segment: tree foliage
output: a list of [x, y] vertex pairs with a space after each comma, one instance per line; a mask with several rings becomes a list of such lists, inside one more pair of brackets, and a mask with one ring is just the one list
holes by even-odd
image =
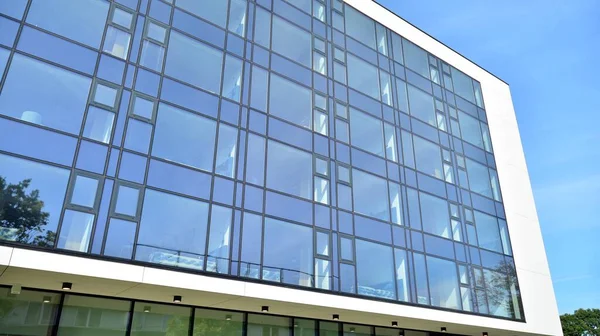
[[28, 191], [31, 183], [31, 179], [26, 179], [18, 183], [14, 184], [7, 183], [6, 178], [0, 177], [0, 228], [11, 231], [10, 239], [17, 242], [31, 244], [41, 246], [52, 246], [55, 239], [55, 232], [44, 230], [49, 221], [50, 213], [43, 211], [44, 203], [40, 198], [39, 189]]
[[600, 309], [578, 309], [572, 314], [564, 314], [560, 316], [564, 336], [600, 336]]

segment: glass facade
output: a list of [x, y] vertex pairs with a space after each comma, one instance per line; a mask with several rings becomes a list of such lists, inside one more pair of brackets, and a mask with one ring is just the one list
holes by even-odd
[[442, 335], [459, 336], [455, 334], [430, 332], [403, 329], [401, 325], [395, 328], [386, 328], [283, 316], [187, 306], [179, 304], [170, 304], [115, 298], [59, 293], [36, 290], [25, 289], [18, 295], [10, 294], [10, 288], [0, 286], [0, 334], [5, 335], [48, 336], [198, 336], [206, 335], [247, 336], [279, 335], [298, 336], [348, 336], [356, 334], [360, 336], [438, 336]]
[[[524, 317], [480, 83], [339, 0], [77, 0], [13, 0], [0, 7], [0, 243], [34, 246], [184, 270], [322, 290], [394, 302], [414, 304], [518, 320]], [[149, 318], [136, 303], [131, 333], [146, 335], [145, 327], [158, 328], [166, 318]], [[188, 323], [189, 311], [164, 310], [177, 324]], [[258, 321], [274, 328], [282, 322]], [[110, 304], [112, 311], [123, 311], [123, 306]], [[76, 307], [77, 300], [64, 302]]]

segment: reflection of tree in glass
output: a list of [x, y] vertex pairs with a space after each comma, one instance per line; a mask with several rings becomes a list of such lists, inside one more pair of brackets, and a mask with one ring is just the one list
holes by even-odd
[[486, 300], [482, 297], [486, 295], [490, 309], [490, 313], [494, 314], [494, 307], [502, 308], [507, 316], [511, 318], [521, 318], [519, 303], [520, 294], [518, 290], [518, 286], [515, 268], [513, 264], [502, 260], [493, 271], [485, 270], [485, 276], [486, 288], [485, 292], [478, 292], [478, 300]]
[[[7, 183], [5, 178], [0, 177], [0, 228], [4, 231], [9, 231], [10, 240], [13, 241], [47, 247], [53, 246], [56, 234], [52, 231], [45, 231], [44, 226], [48, 224], [50, 214], [43, 211], [44, 206], [44, 202], [39, 199], [39, 190], [33, 190], [27, 193], [27, 189], [30, 185], [32, 179], [26, 179], [16, 184], [11, 184]], [[0, 231], [0, 239], [6, 239], [2, 231]]]

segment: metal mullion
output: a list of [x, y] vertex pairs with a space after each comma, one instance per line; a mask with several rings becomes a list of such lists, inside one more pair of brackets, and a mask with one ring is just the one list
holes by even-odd
[[57, 308], [54, 324], [52, 328], [51, 335], [53, 336], [57, 335], [62, 314], [63, 309], [64, 307], [64, 303], [66, 294], [62, 293], [61, 295], [60, 293], [60, 300], [59, 304]]

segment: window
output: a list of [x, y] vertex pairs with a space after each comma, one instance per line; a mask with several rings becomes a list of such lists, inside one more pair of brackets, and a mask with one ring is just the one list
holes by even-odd
[[263, 279], [273, 281], [310, 287], [313, 287], [313, 232], [311, 228], [274, 219], [266, 218], [265, 221], [264, 246]]
[[417, 170], [440, 179], [443, 178], [442, 160], [439, 146], [431, 142], [416, 136], [413, 136], [415, 158]]
[[174, 336], [189, 336], [191, 308], [172, 305], [164, 305], [155, 303], [141, 302], [137, 301], [134, 306], [133, 318], [131, 328], [131, 336], [165, 335]]
[[89, 244], [93, 224], [95, 216], [93, 214], [70, 210], [66, 210], [63, 219], [58, 241], [57, 246], [59, 248], [81, 252], [87, 252]]
[[437, 122], [435, 114], [435, 110], [434, 101], [433, 97], [427, 93], [416, 88], [408, 84], [408, 97], [410, 105], [410, 114], [416, 118], [421, 120], [437, 128]]
[[238, 132], [236, 128], [225, 125], [221, 123], [219, 126], [219, 130], [216, 161], [215, 172], [217, 174], [233, 178], [234, 176], [236, 164], [237, 142], [238, 141], [237, 136]]
[[92, 97], [92, 102], [108, 108], [111, 110], [116, 110], [117, 108], [118, 101], [120, 90], [116, 87], [110, 84], [105, 82], [98, 81], [94, 83], [94, 87]]
[[273, 16], [272, 41], [272, 50], [294, 61], [311, 68], [311, 56], [312, 52], [311, 39], [312, 38], [310, 33], [301, 29], [282, 19], [277, 16]]
[[137, 218], [138, 214], [138, 207], [140, 195], [140, 189], [131, 184], [126, 184], [122, 183], [117, 186], [115, 197], [116, 199], [114, 206], [114, 213], [130, 217], [131, 218]]
[[[110, 5], [108, 1], [84, 0], [80, 1], [62, 0], [46, 1], [48, 0], [33, 0], [27, 16], [27, 22], [36, 26], [98, 49], [99, 48]], [[55, 15], [48, 15], [51, 13], [60, 13], [60, 19]]]
[[0, 113], [15, 118], [40, 125], [46, 126], [73, 134], [79, 134], [82, 122], [91, 83], [91, 79], [15, 53], [0, 97]]
[[[0, 188], [12, 198], [6, 198], [4, 205], [15, 209], [14, 213], [7, 213], [3, 212], [0, 216], [0, 240], [4, 240], [41, 246], [53, 246], [57, 227], [69, 179], [70, 171], [27, 160], [0, 154]], [[15, 195], [21, 189], [26, 195], [20, 198]], [[30, 221], [24, 222], [20, 219], [26, 216], [31, 217]]]
[[120, 258], [131, 259], [132, 257], [137, 223], [119, 219], [111, 218], [108, 226], [103, 255]]
[[501, 253], [503, 253], [503, 249], [497, 218], [483, 213], [478, 211], [474, 211], [476, 225], [477, 237], [479, 242], [479, 246], [483, 248]]
[[392, 252], [392, 248], [387, 246], [356, 239], [356, 257], [358, 288], [358, 294], [378, 297], [392, 299], [396, 299], [395, 283], [394, 278], [394, 265]]
[[83, 207], [90, 208], [94, 208], [96, 204], [96, 200], [98, 195], [99, 179], [91, 177], [82, 175], [76, 175], [72, 183], [73, 184], [72, 189], [70, 201], [71, 204]]
[[171, 31], [165, 69], [165, 74], [195, 86], [214, 93], [220, 92], [222, 64], [223, 60], [223, 53], [219, 50], [177, 32]]
[[167, 265], [198, 269], [203, 270], [208, 214], [208, 204], [206, 203], [182, 197], [147, 189], [145, 193], [144, 202], [135, 256], [137, 260]]
[[247, 336], [285, 335], [291, 335], [291, 319], [286, 317], [269, 316], [267, 315], [248, 314], [248, 322]]
[[246, 12], [247, 0], [231, 0], [230, 4], [229, 13], [229, 17], [228, 30], [245, 38], [246, 16]]
[[230, 241], [232, 210], [229, 208], [213, 205], [211, 213], [211, 218], [209, 232], [207, 262], [206, 270], [208, 271], [227, 274], [229, 271], [229, 259]]
[[451, 72], [453, 83], [455, 93], [473, 103], [475, 103], [475, 97], [473, 84], [473, 80], [468, 76], [453, 67], [452, 66]]
[[313, 172], [312, 155], [308, 153], [274, 141], [268, 140], [267, 170], [267, 187], [283, 192], [305, 198], [312, 199], [312, 188]]
[[382, 122], [378, 119], [354, 109], [355, 108], [350, 108], [350, 132], [352, 145], [372, 153], [384, 157], [384, 144]]
[[373, 20], [353, 8], [349, 6], [345, 6], [346, 30], [346, 34], [361, 42], [373, 49], [376, 49], [375, 24]]
[[127, 324], [129, 319], [131, 303], [127, 300], [122, 300], [73, 295], [65, 295], [57, 334], [62, 335], [79, 335], [82, 330], [91, 335], [109, 334], [113, 336], [126, 336]]
[[152, 146], [152, 155], [207, 171], [211, 171], [213, 163], [216, 132], [216, 122], [193, 113], [184, 111], [161, 103], [159, 107], [155, 130], [154, 139]]
[[487, 167], [481, 164], [467, 158], [466, 161], [466, 167], [470, 184], [470, 189], [474, 192], [481, 194], [488, 197], [492, 198], [493, 194], [492, 189], [491, 182]]
[[462, 137], [466, 141], [481, 148], [484, 148], [484, 145], [480, 125], [479, 121], [471, 116], [461, 111], [458, 111], [459, 121]]
[[59, 308], [61, 298], [60, 294], [39, 291], [27, 290], [22, 290], [20, 295], [11, 295], [11, 287], [2, 287], [0, 290], [0, 304], [6, 312], [0, 319], [0, 325], [2, 325], [2, 332], [7, 335], [47, 336], [53, 334], [54, 325]]
[[458, 280], [456, 266], [454, 262], [433, 257], [427, 255], [427, 268], [428, 272], [430, 296], [431, 300], [431, 305], [444, 308], [455, 309], [460, 309]]
[[348, 77], [348, 85], [360, 92], [368, 95], [375, 99], [380, 100], [379, 79], [378, 71], [376, 67], [348, 53], [347, 57]]
[[108, 144], [111, 138], [113, 124], [115, 116], [113, 112], [93, 106], [90, 106], [88, 112], [85, 123], [83, 134], [83, 136], [93, 140], [99, 141]]
[[234, 336], [243, 336], [243, 327], [244, 317], [243, 313], [218, 310], [213, 310], [196, 308], [194, 314], [194, 326], [193, 335], [211, 335]]
[[130, 114], [144, 119], [152, 121], [154, 119], [155, 109], [156, 105], [152, 98], [146, 96], [138, 93], [135, 93], [133, 96], [130, 109]]
[[404, 57], [405, 65], [410, 69], [414, 71], [424, 77], [429, 79], [429, 64], [428, 59], [427, 52], [418, 46], [409, 41], [405, 39], [402, 39], [404, 50]]
[[242, 61], [239, 59], [228, 54], [225, 60], [225, 68], [223, 78], [223, 85], [221, 93], [223, 96], [239, 102], [241, 96], [242, 74]]
[[354, 201], [354, 210], [359, 213], [379, 219], [387, 221], [389, 220], [389, 208], [387, 182], [383, 179], [356, 169], [352, 169], [352, 177]]
[[450, 221], [447, 201], [443, 199], [420, 192], [419, 193], [421, 209], [423, 230], [430, 233], [446, 238], [451, 238], [452, 236], [450, 226]]
[[227, 13], [228, 1], [200, 0], [177, 0], [175, 5], [191, 13], [216, 24], [224, 28], [226, 27]]
[[106, 37], [104, 42], [103, 51], [121, 59], [127, 59], [129, 49], [129, 45], [131, 38], [131, 34], [120, 29], [109, 25], [107, 29]]
[[401, 249], [394, 249], [395, 257], [395, 269], [396, 281], [398, 292], [398, 300], [408, 302], [410, 297], [408, 292], [409, 290], [408, 264], [408, 260], [407, 258], [406, 251]]
[[274, 74], [271, 74], [269, 102], [270, 106], [270, 114], [284, 119], [300, 126], [305, 127], [310, 129], [312, 118], [312, 93], [309, 89]]

